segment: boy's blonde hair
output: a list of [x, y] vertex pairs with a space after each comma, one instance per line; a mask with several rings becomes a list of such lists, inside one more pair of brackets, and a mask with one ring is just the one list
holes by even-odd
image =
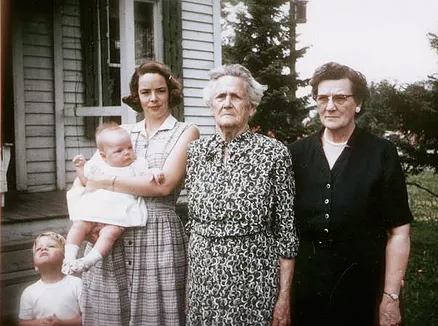
[[61, 247], [64, 252], [65, 244], [65, 238], [61, 235], [54, 232], [48, 231], [46, 231], [37, 236], [38, 237], [34, 240], [33, 247], [33, 253], [35, 253], [36, 245], [39, 239], [43, 237], [48, 237], [56, 241]]

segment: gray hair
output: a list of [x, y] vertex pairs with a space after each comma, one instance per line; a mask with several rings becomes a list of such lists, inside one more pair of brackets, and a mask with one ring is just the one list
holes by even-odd
[[218, 79], [225, 76], [230, 76], [242, 78], [245, 81], [248, 98], [250, 103], [257, 107], [261, 100], [263, 96], [264, 91], [266, 91], [268, 87], [257, 82], [253, 77], [248, 69], [243, 66], [239, 64], [231, 64], [227, 65], [223, 65], [214, 69], [210, 70], [210, 78], [209, 82], [203, 91], [203, 96], [204, 100], [210, 108], [213, 95], [213, 86]]

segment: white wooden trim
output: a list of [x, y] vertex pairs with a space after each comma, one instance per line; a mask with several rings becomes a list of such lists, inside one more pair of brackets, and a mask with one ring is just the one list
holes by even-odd
[[[75, 112], [75, 116], [90, 117], [97, 116], [95, 117], [106, 116], [122, 116], [123, 118], [123, 114], [124, 106], [102, 106], [98, 107], [94, 106], [90, 107], [79, 107], [73, 108], [74, 112]], [[135, 115], [135, 111], [134, 111], [127, 106], [126, 107], [130, 109], [129, 110], [134, 112], [134, 116]], [[122, 121], [123, 125], [125, 122]]]
[[64, 190], [66, 186], [65, 171], [65, 134], [63, 109], [64, 101], [64, 89], [63, 54], [62, 13], [62, 7], [60, 1], [58, 0], [54, 2], [53, 19], [53, 38], [54, 77], [54, 99], [55, 121], [56, 157], [56, 179], [57, 189]]
[[[164, 44], [165, 40], [163, 38], [162, 17], [163, 17], [162, 10], [162, 5], [161, 1], [156, 1], [154, 4], [154, 18], [153, 16], [154, 22], [154, 49], [156, 60], [160, 62], [163, 62], [164, 58]], [[177, 3], [173, 4], [176, 5], [180, 5]]]
[[[120, 80], [121, 84], [120, 87], [122, 96], [130, 93], [129, 84], [132, 74], [135, 68], [135, 44], [134, 13], [134, 0], [120, 0], [119, 4], [120, 22], [120, 63], [121, 67], [120, 74]], [[125, 104], [121, 103], [122, 109], [119, 113], [121, 116], [121, 120], [122, 124], [135, 123], [136, 121], [136, 113]]]
[[13, 22], [14, 29], [13, 31], [12, 46], [13, 68], [13, 79], [14, 101], [14, 122], [15, 144], [15, 156], [16, 178], [16, 188], [20, 191], [27, 190], [27, 167], [25, 137], [25, 114], [24, 91], [23, 53], [22, 44], [22, 31], [21, 20], [19, 16], [15, 11]]
[[220, 0], [213, 0], [213, 23], [214, 45], [214, 66], [216, 67], [222, 64], [222, 56], [221, 35], [221, 25], [220, 21], [221, 17], [221, 11]]

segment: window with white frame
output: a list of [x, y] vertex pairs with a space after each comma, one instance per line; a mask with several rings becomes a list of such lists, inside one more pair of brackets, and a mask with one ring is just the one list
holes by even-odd
[[[81, 24], [84, 58], [83, 62], [85, 85], [85, 105], [102, 107], [115, 106], [121, 106], [121, 83], [120, 46], [121, 42], [120, 37], [125, 34], [120, 32], [120, 4], [118, 0], [81, 0]], [[148, 1], [120, 0], [121, 1], [132, 1], [133, 9], [131, 15], [134, 22], [135, 60], [136, 66], [149, 59], [156, 59], [157, 55], [156, 42], [158, 31], [157, 24], [160, 20], [158, 18], [157, 1]]]

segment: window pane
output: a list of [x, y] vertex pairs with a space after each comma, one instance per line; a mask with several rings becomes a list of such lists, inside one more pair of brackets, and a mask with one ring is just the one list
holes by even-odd
[[144, 61], [154, 59], [154, 33], [153, 28], [154, 24], [153, 19], [153, 3], [148, 3], [136, 1], [134, 5], [134, 10], [135, 16], [134, 20], [135, 28], [135, 55], [136, 65], [141, 65]]
[[101, 39], [106, 41], [102, 42], [103, 49], [102, 64], [105, 67], [102, 67], [102, 87], [103, 95], [102, 93], [103, 105], [108, 106], [117, 106], [121, 104], [120, 89], [120, 39], [119, 0], [106, 0], [107, 9], [106, 11], [106, 23], [107, 25], [101, 28]]
[[120, 79], [120, 68], [116, 67], [110, 67], [109, 70], [109, 79], [107, 92], [107, 97], [110, 102], [108, 103], [104, 103], [104, 105], [114, 106], [118, 106], [121, 104], [121, 100]]
[[[120, 64], [120, 39], [119, 16], [119, 5], [118, 0], [109, 0], [109, 17], [108, 21], [109, 25], [108, 27], [109, 33], [109, 62], [112, 64]], [[104, 37], [104, 35], [101, 36]]]

